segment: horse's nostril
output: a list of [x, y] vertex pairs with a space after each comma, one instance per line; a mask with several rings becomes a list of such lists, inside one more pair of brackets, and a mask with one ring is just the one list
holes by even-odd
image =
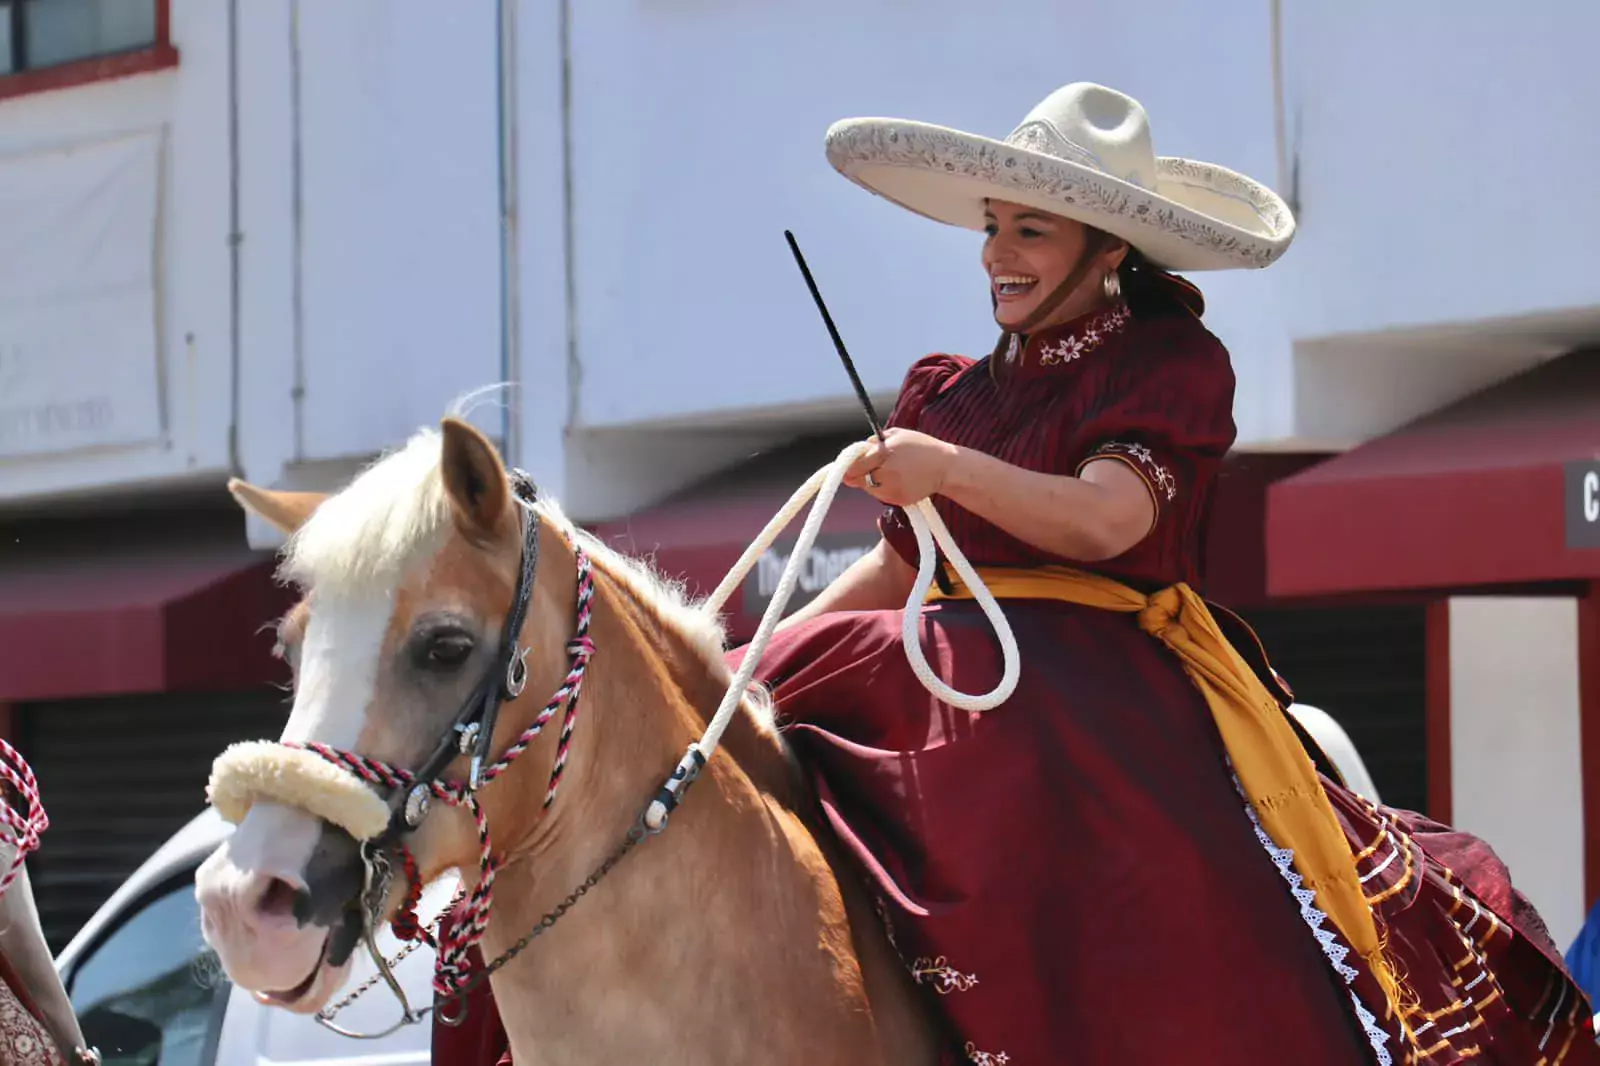
[[297, 918], [296, 910], [305, 907], [300, 898], [306, 895], [305, 890], [297, 887], [282, 879], [274, 877], [269, 879], [264, 889], [258, 898], [256, 908], [259, 915], [269, 918], [293, 920]]

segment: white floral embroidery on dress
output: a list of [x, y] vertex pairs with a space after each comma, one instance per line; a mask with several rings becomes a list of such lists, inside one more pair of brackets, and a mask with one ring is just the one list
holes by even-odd
[[950, 966], [945, 955], [930, 959], [926, 957], [917, 959], [910, 968], [915, 981], [933, 987], [940, 995], [947, 995], [956, 991], [968, 991], [979, 983], [977, 975], [963, 973]]
[[1041, 345], [1039, 360], [1041, 365], [1050, 366], [1072, 361], [1080, 357], [1088, 348], [1087, 339], [1069, 335], [1061, 339], [1056, 345]]
[[1170, 503], [1176, 495], [1176, 480], [1166, 467], [1158, 465], [1151, 462], [1152, 473], [1156, 480], [1158, 489], [1163, 492]]
[[1174, 499], [1177, 493], [1177, 486], [1175, 477], [1167, 467], [1156, 462], [1153, 453], [1147, 446], [1135, 443], [1109, 442], [1096, 449], [1095, 455], [1110, 454], [1121, 455], [1131, 459], [1150, 480], [1154, 488], [1170, 502]]
[[[963, 973], [949, 965], [945, 955], [934, 959], [920, 958], [907, 967], [916, 983], [931, 986], [940, 995], [968, 991], [979, 983], [977, 975]], [[978, 1066], [1005, 1066], [1011, 1062], [1007, 1052], [991, 1053], [980, 1051], [969, 1041], [965, 1049], [968, 1060]], [[887, 902], [880, 896], [875, 896], [875, 907], [892, 949], [900, 956], [899, 946], [896, 942]]]
[[1039, 364], [1043, 366], [1062, 365], [1074, 361], [1116, 335], [1131, 320], [1131, 312], [1124, 302], [1093, 317], [1080, 332], [1063, 336], [1056, 344], [1041, 344], [1038, 357]]

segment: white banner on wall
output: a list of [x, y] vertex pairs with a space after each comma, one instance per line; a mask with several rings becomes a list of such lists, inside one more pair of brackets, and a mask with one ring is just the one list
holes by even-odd
[[163, 433], [157, 321], [157, 261], [162, 137], [155, 131], [0, 158], [0, 459], [99, 447], [129, 445], [157, 440]]

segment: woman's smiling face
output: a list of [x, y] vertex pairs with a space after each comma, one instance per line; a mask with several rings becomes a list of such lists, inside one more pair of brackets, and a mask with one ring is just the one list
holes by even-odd
[[[986, 237], [981, 260], [988, 275], [995, 302], [995, 320], [1002, 328], [1013, 329], [1027, 320], [1066, 279], [1082, 259], [1091, 231], [1085, 224], [1021, 205], [992, 199], [986, 203]], [[1122, 242], [1112, 240], [1096, 255], [1107, 260], [1103, 266], [1098, 264], [1085, 273], [1082, 283], [1037, 328], [1068, 321], [1093, 309], [1103, 298], [1103, 278], [1124, 255]]]

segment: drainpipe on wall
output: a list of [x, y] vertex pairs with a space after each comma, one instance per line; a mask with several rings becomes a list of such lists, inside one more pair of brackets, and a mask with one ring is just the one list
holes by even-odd
[[240, 262], [242, 241], [240, 199], [239, 92], [238, 63], [238, 0], [229, 0], [227, 12], [228, 38], [228, 139], [229, 161], [229, 221], [227, 239], [229, 250], [229, 354], [230, 376], [229, 423], [227, 433], [228, 468], [233, 476], [243, 477], [240, 442], [241, 393], [241, 331], [240, 296], [241, 276]]
[[577, 428], [581, 420], [582, 365], [579, 352], [578, 296], [576, 283], [574, 173], [572, 131], [573, 96], [573, 71], [571, 18], [572, 8], [571, 0], [559, 0], [559, 33], [561, 56], [561, 114], [560, 121], [563, 213], [562, 222], [564, 297], [568, 403], [565, 439]]
[[501, 323], [500, 382], [510, 387], [501, 411], [501, 447], [509, 462], [520, 465], [526, 461], [522, 453], [522, 358], [520, 339], [520, 263], [518, 233], [517, 110], [517, 0], [496, 0], [498, 25], [497, 52], [498, 181], [500, 220], [500, 301]]
[[292, 285], [292, 381], [291, 394], [293, 418], [292, 460], [297, 463], [305, 461], [305, 423], [304, 402], [306, 391], [303, 286], [303, 216], [302, 95], [302, 75], [300, 41], [300, 0], [291, 0], [289, 33], [291, 137]]
[[1293, 213], [1299, 217], [1298, 168], [1291, 160], [1288, 140], [1283, 65], [1282, 0], [1270, 0], [1271, 53], [1277, 181], [1276, 190], [1285, 200]]

